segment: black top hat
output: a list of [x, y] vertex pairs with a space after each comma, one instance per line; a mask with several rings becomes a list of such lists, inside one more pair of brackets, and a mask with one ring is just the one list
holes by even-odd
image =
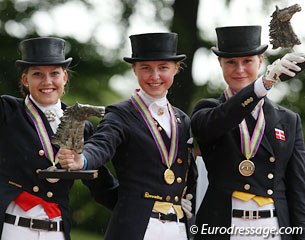
[[132, 63], [142, 61], [153, 61], [170, 60], [179, 61], [185, 59], [186, 55], [183, 54], [179, 55], [176, 54], [177, 50], [177, 46], [178, 36], [176, 33], [147, 33], [145, 34], [131, 35], [130, 38], [132, 50], [132, 57], [124, 57], [124, 60], [129, 63]]
[[65, 40], [59, 38], [51, 37], [40, 37], [36, 38], [27, 39], [22, 41], [19, 46], [22, 56], [22, 60], [16, 60], [15, 64], [18, 68], [22, 70], [27, 67], [37, 65], [35, 66], [58, 65], [68, 67], [73, 59], [71, 58], [65, 59], [65, 55], [64, 51], [65, 45]]
[[261, 45], [261, 26], [254, 25], [252, 26], [236, 26], [224, 27], [216, 28], [217, 39], [218, 39], [217, 47], [211, 47], [212, 51], [218, 56], [223, 57], [236, 57], [251, 56], [260, 54], [266, 51], [268, 44]]

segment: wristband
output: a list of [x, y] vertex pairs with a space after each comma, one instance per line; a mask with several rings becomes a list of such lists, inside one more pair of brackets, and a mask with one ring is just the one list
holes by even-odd
[[262, 83], [263, 81], [263, 86], [264, 86], [266, 90], [270, 90], [273, 86], [274, 82], [273, 81], [269, 81], [273, 83], [270, 85], [265, 82], [269, 80], [264, 79], [266, 78], [264, 77], [263, 76]]
[[86, 170], [87, 170], [88, 164], [88, 162], [84, 154], [82, 154], [84, 160], [84, 164], [83, 169]]

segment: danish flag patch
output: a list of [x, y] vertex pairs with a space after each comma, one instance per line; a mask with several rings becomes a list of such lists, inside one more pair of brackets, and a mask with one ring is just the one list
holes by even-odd
[[276, 139], [278, 139], [284, 141], [285, 141], [285, 135], [284, 131], [279, 129], [275, 128], [275, 135]]

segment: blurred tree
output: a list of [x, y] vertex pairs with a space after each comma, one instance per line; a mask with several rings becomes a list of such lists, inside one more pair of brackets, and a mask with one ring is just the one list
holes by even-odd
[[194, 94], [195, 86], [192, 76], [193, 57], [195, 53], [199, 47], [204, 46], [208, 47], [208, 44], [206, 44], [200, 39], [198, 35], [197, 20], [197, 15], [199, 3], [199, 0], [191, 0], [186, 5], [184, 1], [175, 1], [173, 5], [174, 16], [172, 21], [171, 30], [179, 34], [179, 50], [186, 54], [187, 58], [185, 61], [186, 67], [177, 75], [173, 85], [170, 91], [169, 97], [174, 106], [178, 106], [186, 112], [189, 112], [193, 92]]

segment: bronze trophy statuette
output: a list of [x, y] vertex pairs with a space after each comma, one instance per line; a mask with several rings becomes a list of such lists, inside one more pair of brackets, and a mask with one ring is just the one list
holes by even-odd
[[[94, 106], [83, 104], [76, 103], [74, 106], [68, 107], [64, 110], [64, 115], [60, 118], [61, 122], [56, 133], [51, 140], [52, 144], [56, 144], [61, 148], [72, 149], [79, 154], [82, 153], [84, 145], [84, 136], [85, 120], [92, 116], [94, 116], [102, 118], [105, 113], [105, 107], [101, 106]], [[41, 170], [38, 172], [38, 176], [43, 179], [47, 179], [49, 182], [56, 182], [60, 179], [93, 179], [98, 177], [98, 170], [82, 170], [74, 171], [67, 169], [59, 169], [54, 166], [52, 166], [47, 169]]]
[[[290, 21], [294, 14], [303, 10], [299, 4], [295, 4], [283, 9], [279, 9], [278, 5], [275, 10], [271, 16], [272, 18], [269, 25], [269, 32], [270, 44], [272, 44], [274, 49], [280, 48], [288, 49], [288, 51], [293, 51], [293, 46], [302, 44], [298, 37], [294, 32]], [[291, 77], [284, 74], [280, 76], [281, 81], [285, 81], [291, 79]], [[299, 72], [296, 72], [297, 75], [305, 69], [305, 61], [304, 63], [300, 63], [297, 65], [303, 69]]]

